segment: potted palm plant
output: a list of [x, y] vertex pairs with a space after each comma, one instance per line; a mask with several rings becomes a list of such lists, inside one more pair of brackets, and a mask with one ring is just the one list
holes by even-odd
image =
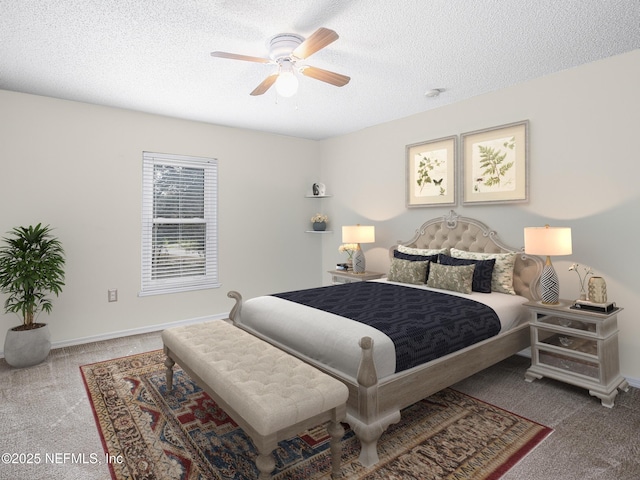
[[9, 365], [16, 367], [25, 367], [41, 363], [47, 357], [51, 346], [48, 324], [36, 322], [39, 313], [44, 312], [50, 313], [52, 308], [51, 294], [59, 295], [64, 285], [64, 252], [59, 240], [52, 235], [50, 227], [39, 224], [35, 226], [17, 227], [10, 231], [10, 236], [3, 238], [4, 245], [0, 249], [0, 292], [8, 295], [4, 304], [5, 313], [15, 313], [22, 317], [22, 325], [9, 329], [5, 340], [4, 351], [5, 359]]

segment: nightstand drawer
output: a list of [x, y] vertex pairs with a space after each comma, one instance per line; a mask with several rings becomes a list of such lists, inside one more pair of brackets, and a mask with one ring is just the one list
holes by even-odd
[[598, 343], [596, 339], [579, 337], [570, 334], [558, 333], [539, 327], [537, 331], [538, 341], [541, 347], [552, 345], [551, 346], [563, 349], [571, 352], [575, 352], [592, 355], [597, 359], [598, 355]]
[[590, 361], [583, 359], [573, 358], [559, 353], [543, 350], [539, 350], [538, 365], [553, 369], [556, 369], [567, 373], [570, 375], [581, 375], [589, 378], [598, 381], [600, 376], [600, 365], [595, 361]]
[[582, 321], [559, 316], [545, 315], [541, 315], [536, 318], [535, 322], [543, 326], [548, 325], [558, 327], [565, 329], [576, 330], [582, 333], [587, 332], [591, 332], [595, 337], [597, 326], [595, 323]]

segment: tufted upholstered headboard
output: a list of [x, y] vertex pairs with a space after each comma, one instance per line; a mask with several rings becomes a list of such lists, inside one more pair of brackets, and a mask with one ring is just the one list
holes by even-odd
[[[544, 264], [541, 258], [524, 254], [522, 250], [510, 247], [505, 244], [498, 238], [497, 233], [478, 220], [459, 216], [452, 209], [447, 215], [427, 221], [416, 231], [416, 235], [410, 240], [405, 242], [401, 241], [397, 244], [418, 248], [455, 248], [466, 251], [492, 253], [519, 252], [516, 259], [514, 269], [514, 289], [516, 293], [532, 300], [539, 300], [538, 285]], [[395, 246], [390, 251], [392, 257]]]

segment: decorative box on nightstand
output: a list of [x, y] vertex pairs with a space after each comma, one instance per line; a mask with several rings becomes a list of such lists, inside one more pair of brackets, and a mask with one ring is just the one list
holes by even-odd
[[525, 374], [525, 379], [530, 382], [543, 377], [551, 378], [588, 389], [590, 394], [599, 398], [603, 406], [612, 408], [619, 389], [627, 392], [630, 384], [619, 374], [619, 363], [617, 315], [622, 309], [618, 308], [608, 313], [598, 313], [570, 308], [573, 302], [566, 300], [561, 300], [559, 305], [548, 305], [537, 302], [529, 302], [525, 304], [532, 314], [530, 323], [532, 364]]
[[327, 272], [330, 273], [332, 277], [332, 283], [337, 284], [359, 282], [377, 279], [381, 278], [385, 275], [383, 273], [371, 272], [366, 272], [359, 274], [351, 271], [341, 270], [331, 270]]

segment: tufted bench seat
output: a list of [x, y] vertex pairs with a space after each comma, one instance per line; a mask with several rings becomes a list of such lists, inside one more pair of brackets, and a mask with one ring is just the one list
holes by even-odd
[[218, 320], [163, 330], [162, 336], [164, 347], [168, 391], [172, 391], [173, 367], [176, 361], [202, 389], [207, 392], [251, 438], [259, 452], [256, 463], [260, 473], [260, 479], [267, 479], [276, 465], [272, 453], [279, 441], [289, 438], [311, 427], [329, 422], [328, 431], [331, 437], [330, 445], [333, 473], [336, 477], [340, 470], [341, 454], [340, 441], [345, 432], [339, 422], [345, 418], [348, 389], [344, 384], [272, 345], [222, 320]]

